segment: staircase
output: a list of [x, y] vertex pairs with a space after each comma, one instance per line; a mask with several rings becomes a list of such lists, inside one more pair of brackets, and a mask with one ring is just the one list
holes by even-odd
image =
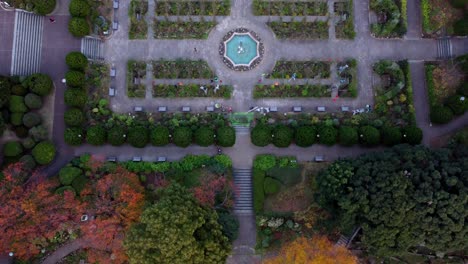
[[13, 40], [12, 60], [11, 67], [11, 75], [24, 76], [39, 72], [41, 63], [42, 40], [44, 17], [35, 14], [20, 10], [16, 10]]
[[250, 134], [250, 127], [248, 126], [235, 125], [232, 127], [234, 127], [236, 134], [237, 135], [241, 135]]
[[442, 60], [451, 59], [453, 56], [451, 39], [447, 37], [442, 37], [444, 38], [439, 38], [437, 41], [437, 58]]
[[248, 169], [233, 169], [234, 182], [237, 187], [237, 193], [235, 201], [234, 212], [240, 215], [253, 215], [253, 206], [252, 173], [252, 169]]
[[104, 58], [104, 53], [103, 42], [99, 39], [91, 37], [86, 37], [81, 40], [81, 53], [82, 53], [87, 56], [88, 59], [93, 60], [103, 60]]

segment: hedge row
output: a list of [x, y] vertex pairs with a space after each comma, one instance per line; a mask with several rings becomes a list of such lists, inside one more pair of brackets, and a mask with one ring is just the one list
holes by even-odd
[[[141, 148], [145, 147], [149, 143], [154, 146], [164, 146], [172, 143], [180, 147], [187, 147], [194, 142], [201, 146], [208, 146], [216, 144], [222, 147], [232, 147], [235, 143], [235, 130], [231, 127], [221, 127], [215, 130], [207, 126], [202, 126], [194, 130], [189, 127], [178, 127], [171, 131], [167, 127], [159, 125], [149, 128], [140, 125], [128, 127], [116, 125], [107, 130], [104, 126], [98, 125], [88, 126], [85, 131], [79, 126], [67, 128], [64, 135], [66, 143], [74, 146], [82, 144], [86, 139], [86, 142], [92, 145], [103, 145], [108, 143], [114, 146], [119, 146], [128, 143], [134, 147]], [[79, 115], [70, 117], [70, 121], [81, 117]], [[82, 113], [77, 109], [70, 109], [77, 113]]]
[[91, 8], [87, 0], [71, 0], [69, 7], [69, 11], [72, 17], [69, 22], [68, 27], [70, 33], [74, 36], [80, 38], [90, 34], [90, 27], [88, 23], [88, 19], [90, 14]]
[[310, 125], [306, 126], [300, 126], [295, 128], [282, 124], [277, 125], [273, 127], [268, 125], [260, 124], [255, 127], [251, 132], [251, 139], [253, 144], [261, 147], [266, 146], [272, 143], [277, 147], [283, 148], [288, 146], [293, 143], [301, 147], [308, 147], [316, 143], [332, 146], [337, 143], [346, 146], [351, 146], [359, 143], [368, 146], [375, 146], [381, 143], [388, 146], [392, 146], [400, 143], [419, 144], [422, 139], [422, 131], [418, 127], [410, 126], [402, 128], [396, 127], [383, 127], [379, 130], [378, 128], [368, 125], [359, 127], [343, 126], [337, 128], [325, 125], [315, 126]]

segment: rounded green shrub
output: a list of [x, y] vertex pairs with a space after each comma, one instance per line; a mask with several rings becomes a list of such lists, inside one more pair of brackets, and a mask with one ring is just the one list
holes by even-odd
[[86, 176], [82, 174], [80, 174], [74, 179], [71, 185], [75, 189], [78, 194], [80, 194], [83, 189], [85, 188], [88, 181]]
[[254, 145], [262, 147], [266, 146], [272, 142], [272, 132], [270, 127], [269, 126], [260, 124], [254, 127], [251, 132], [251, 140]]
[[275, 156], [269, 154], [265, 154], [263, 155], [259, 155], [255, 158], [254, 163], [254, 168], [260, 170], [265, 171], [272, 168], [276, 166], [276, 160]]
[[367, 146], [374, 146], [379, 144], [380, 142], [380, 133], [378, 129], [372, 126], [361, 126], [359, 130], [359, 138], [361, 143]]
[[33, 74], [28, 77], [23, 84], [24, 85], [29, 88], [30, 91], [40, 96], [44, 96], [49, 95], [53, 88], [53, 82], [51, 78], [47, 75], [38, 73], [37, 74]]
[[409, 144], [414, 145], [420, 144], [423, 138], [423, 134], [422, 130], [418, 127], [414, 126], [408, 126], [404, 128], [403, 128], [402, 132], [403, 136], [403, 138], [402, 136], [404, 142]]
[[214, 139], [215, 135], [214, 130], [206, 126], [202, 126], [195, 131], [195, 141], [198, 145], [206, 147], [214, 144]]
[[14, 130], [15, 134], [17, 137], [22, 139], [28, 137], [28, 131], [29, 131], [27, 127], [23, 126], [16, 126], [15, 128], [14, 126]]
[[[468, 82], [464, 82], [458, 89], [459, 90], [457, 90], [459, 94], [463, 96], [468, 97]], [[468, 99], [468, 98], [466, 99], [467, 101]]]
[[468, 108], [468, 98], [466, 98], [460, 95], [456, 94], [448, 98], [447, 101], [446, 105], [450, 108], [455, 115], [462, 115]]
[[86, 140], [89, 144], [97, 146], [102, 145], [106, 142], [106, 130], [100, 125], [95, 125], [93, 126], [89, 126], [87, 129], [86, 136]]
[[66, 191], [70, 192], [74, 195], [76, 196], [76, 193], [75, 189], [71, 186], [62, 186], [55, 190], [55, 194], [63, 195]]
[[301, 126], [296, 129], [295, 138], [295, 144], [301, 147], [308, 147], [314, 144], [316, 140], [317, 136], [317, 132], [314, 126]]
[[338, 133], [339, 135], [339, 143], [342, 145], [347, 146], [351, 146], [358, 143], [358, 132], [355, 128], [347, 126], [341, 126]]
[[445, 124], [449, 122], [453, 119], [453, 113], [451, 109], [447, 107], [443, 106], [435, 106], [434, 108], [433, 106], [430, 112], [430, 118], [433, 123], [440, 124]]
[[67, 65], [70, 69], [79, 71], [83, 71], [87, 68], [88, 64], [88, 60], [86, 56], [80, 52], [75, 51], [67, 54], [66, 59], [66, 63]]
[[10, 123], [15, 126], [19, 126], [23, 124], [23, 119], [24, 113], [20, 113], [13, 112], [10, 116]]
[[76, 37], [81, 38], [89, 34], [90, 32], [89, 25], [85, 18], [74, 17], [73, 16], [69, 22], [68, 29], [71, 34]]
[[129, 128], [128, 137], [128, 143], [134, 147], [141, 148], [145, 147], [148, 143], [149, 139], [149, 132], [147, 128], [143, 126], [134, 126], [136, 127]]
[[67, 86], [74, 87], [83, 87], [85, 83], [85, 77], [84, 73], [77, 71], [70, 71], [65, 74], [65, 77], [67, 85]]
[[26, 138], [22, 141], [22, 145], [25, 149], [29, 149], [28, 150], [33, 148], [36, 144], [36, 142], [30, 137]]
[[48, 139], [49, 135], [48, 129], [44, 126], [43, 125], [39, 125], [34, 127], [29, 130], [29, 135], [37, 142], [41, 141], [46, 140]]
[[32, 153], [33, 156], [37, 163], [41, 165], [45, 165], [50, 163], [55, 158], [56, 152], [55, 146], [50, 142], [46, 141], [42, 141], [33, 148]]
[[236, 136], [234, 127], [225, 126], [217, 129], [216, 132], [217, 144], [222, 147], [231, 147], [235, 144], [236, 140]]
[[173, 142], [176, 146], [183, 147], [188, 147], [192, 142], [192, 130], [188, 127], [176, 127], [173, 133]]
[[329, 126], [320, 126], [317, 133], [318, 141], [322, 144], [328, 145], [330, 146], [335, 144], [337, 140], [337, 136], [338, 134], [337, 130], [333, 127]]
[[285, 125], [277, 125], [273, 130], [273, 135], [272, 133], [273, 138], [272, 140], [274, 145], [277, 147], [283, 148], [287, 147], [291, 144], [294, 134], [294, 130], [289, 127]]
[[62, 185], [71, 185], [74, 179], [83, 173], [81, 169], [80, 169], [76, 167], [69, 166], [62, 168], [59, 172], [59, 180]]
[[26, 95], [28, 93], [28, 89], [25, 87], [19, 84], [17, 85], [12, 86], [11, 90], [11, 94], [15, 95], [22, 96]]
[[56, 5], [56, 0], [33, 0], [32, 3], [34, 7], [33, 9], [35, 13], [42, 15], [46, 15], [52, 13]]
[[90, 13], [90, 7], [87, 1], [83, 0], [71, 0], [70, 4], [69, 5], [69, 11], [72, 17], [80, 17], [84, 18], [88, 16]]
[[5, 156], [8, 157], [14, 157], [18, 156], [23, 153], [23, 148], [20, 142], [12, 141], [5, 143], [3, 151]]
[[40, 109], [42, 106], [42, 98], [39, 96], [33, 93], [28, 93], [24, 98], [25, 105], [30, 109]]
[[36, 162], [32, 156], [33, 155], [23, 155], [19, 160], [19, 161], [22, 165], [22, 168], [26, 170], [27, 171], [31, 171], [37, 166]]
[[267, 194], [272, 194], [276, 193], [280, 190], [281, 184], [279, 181], [270, 177], [265, 177], [264, 182], [264, 193]]
[[64, 132], [64, 141], [69, 145], [73, 146], [77, 146], [82, 144], [84, 139], [83, 131], [81, 128], [77, 127], [68, 127], [70, 128], [66, 128]]
[[11, 94], [11, 84], [8, 78], [6, 77], [0, 76], [0, 108], [7, 104], [9, 102]]
[[124, 144], [126, 142], [127, 132], [125, 127], [120, 125], [117, 125], [108, 130], [108, 134], [107, 139], [108, 137], [108, 142], [113, 146], [120, 146]]
[[77, 108], [71, 108], [67, 110], [66, 110], [64, 114], [64, 120], [66, 125], [71, 126], [80, 126], [84, 123], [85, 119], [85, 118], [84, 114], [82, 110]]
[[400, 129], [397, 127], [393, 127], [385, 126], [387, 127], [383, 127], [381, 131], [382, 141], [386, 146], [393, 146], [401, 143], [402, 137], [402, 135]]
[[64, 100], [66, 105], [72, 107], [82, 108], [86, 105], [87, 101], [87, 95], [85, 91], [81, 89], [73, 88], [66, 89], [66, 90], [64, 94]]
[[32, 112], [27, 112], [23, 117], [22, 121], [24, 125], [25, 126], [29, 128], [33, 127], [40, 124], [42, 121], [41, 117], [38, 113]]
[[164, 146], [168, 144], [169, 144], [169, 138], [170, 132], [168, 128], [167, 127], [158, 125], [158, 126], [155, 127], [151, 129], [150, 136], [150, 141], [152, 145], [157, 146]]
[[468, 34], [468, 16], [465, 16], [465, 17], [457, 21], [453, 24], [453, 27], [455, 35], [460, 36], [467, 36]]
[[24, 97], [20, 96], [13, 95], [10, 97], [9, 104], [9, 108], [10, 112], [15, 113], [24, 113], [28, 111], [28, 109], [24, 102]]

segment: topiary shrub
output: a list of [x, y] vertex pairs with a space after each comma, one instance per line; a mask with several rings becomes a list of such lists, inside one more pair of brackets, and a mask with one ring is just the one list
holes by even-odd
[[66, 110], [64, 114], [64, 120], [66, 125], [71, 126], [80, 126], [84, 123], [85, 119], [85, 118], [84, 114], [82, 110], [77, 108], [71, 108], [67, 110]]
[[379, 144], [380, 142], [380, 133], [378, 129], [372, 126], [361, 126], [359, 130], [359, 138], [361, 143], [367, 146], [374, 146]]
[[422, 130], [418, 127], [414, 126], [408, 126], [404, 128], [403, 128], [402, 132], [403, 136], [403, 141], [406, 143], [414, 145], [420, 144], [423, 138], [423, 134]]
[[451, 109], [447, 107], [443, 106], [433, 106], [430, 112], [430, 118], [433, 123], [440, 124], [445, 124], [449, 122], [453, 119], [453, 113]]
[[32, 92], [36, 94], [41, 96], [45, 96], [49, 94], [52, 91], [53, 85], [52, 79], [47, 75], [38, 73], [37, 74], [33, 74], [28, 77], [22, 84], [26, 87]]
[[86, 18], [90, 13], [90, 7], [87, 1], [83, 0], [71, 0], [70, 4], [69, 5], [69, 11], [72, 17], [79, 17]]
[[75, 146], [81, 145], [83, 142], [84, 137], [82, 129], [77, 127], [72, 127], [70, 128], [66, 128], [64, 132], [64, 140], [68, 145]]
[[26, 138], [22, 141], [22, 145], [25, 149], [29, 149], [28, 150], [33, 148], [36, 144], [36, 142], [30, 137]]
[[80, 194], [82, 190], [86, 187], [87, 181], [88, 181], [85, 175], [81, 174], [74, 179], [71, 185], [75, 189], [77, 194]]
[[89, 34], [90, 32], [89, 25], [85, 18], [74, 17], [73, 16], [69, 22], [68, 29], [71, 34], [76, 37], [81, 38]]
[[25, 127], [26, 126], [27, 128], [31, 128], [35, 126], [40, 124], [42, 121], [41, 117], [38, 113], [32, 112], [27, 112], [23, 117], [22, 121]]
[[265, 171], [272, 168], [276, 166], [276, 159], [273, 155], [268, 154], [264, 154], [264, 155], [257, 155], [254, 161], [254, 168], [257, 169], [264, 171]]
[[19, 126], [23, 124], [23, 119], [24, 113], [12, 113], [10, 116], [10, 123], [15, 126]]
[[28, 137], [28, 128], [24, 126], [16, 126], [15, 128], [14, 126], [14, 131], [15, 135], [19, 138], [23, 138], [21, 139]]
[[150, 136], [150, 141], [152, 145], [157, 146], [164, 146], [168, 144], [169, 144], [169, 138], [170, 132], [168, 128], [167, 127], [158, 125], [158, 126], [155, 127], [151, 129]]
[[465, 17], [457, 21], [453, 24], [453, 27], [455, 35], [460, 36], [467, 36], [468, 34], [468, 16], [465, 16]]
[[24, 113], [28, 111], [28, 109], [25, 104], [24, 101], [24, 97], [20, 96], [13, 95], [10, 97], [9, 104], [9, 108], [10, 112], [15, 113]]
[[74, 87], [83, 87], [85, 83], [85, 77], [84, 73], [77, 71], [70, 71], [65, 74], [65, 77], [67, 85], [67, 86]]
[[358, 143], [358, 134], [357, 129], [347, 126], [341, 126], [338, 133], [339, 135], [339, 143], [342, 145], [347, 146], [351, 146]]
[[82, 108], [86, 105], [87, 101], [87, 95], [85, 91], [81, 89], [74, 88], [70, 88], [65, 91], [64, 96], [64, 100], [66, 105], [72, 107]]
[[455, 115], [462, 115], [468, 108], [468, 98], [466, 98], [463, 100], [462, 101], [462, 96], [457, 94], [458, 95], [454, 95], [448, 98], [446, 104], [452, 111]]
[[273, 140], [272, 138], [273, 144], [277, 147], [284, 148], [289, 146], [291, 143], [293, 138], [294, 132], [292, 129], [285, 125], [280, 125], [276, 126], [273, 130]]
[[386, 146], [393, 146], [401, 143], [402, 137], [402, 135], [400, 129], [396, 127], [392, 127], [386, 126], [388, 127], [383, 127], [381, 131], [382, 141]]
[[221, 127], [216, 130], [216, 134], [217, 144], [222, 147], [231, 147], [235, 144], [236, 140], [236, 136], [234, 127], [225, 126]]
[[22, 165], [22, 168], [25, 170], [30, 172], [31, 171], [37, 166], [36, 162], [32, 156], [33, 155], [23, 155], [19, 160], [19, 161]]
[[272, 194], [276, 193], [280, 190], [281, 184], [278, 180], [269, 177], [265, 177], [264, 182], [264, 193], [267, 194]]
[[215, 135], [214, 130], [206, 126], [202, 126], [195, 131], [195, 141], [198, 145], [206, 147], [214, 144], [214, 139]]
[[333, 127], [329, 126], [320, 126], [317, 133], [318, 141], [322, 144], [328, 145], [330, 146], [335, 144], [337, 139], [337, 134], [338, 134], [337, 130]]
[[9, 79], [6, 77], [0, 76], [0, 108], [7, 104], [9, 102], [11, 94], [11, 85]]
[[52, 13], [56, 5], [56, 0], [33, 0], [32, 3], [34, 7], [33, 9], [35, 13], [42, 15], [46, 15]]
[[86, 56], [80, 52], [75, 51], [67, 54], [66, 59], [66, 63], [67, 65], [70, 69], [79, 71], [83, 71], [87, 68], [88, 64], [88, 60]]
[[55, 147], [52, 143], [47, 141], [43, 141], [38, 144], [33, 148], [32, 153], [33, 156], [37, 163], [41, 165], [45, 165], [50, 163], [55, 157], [56, 151]]
[[270, 127], [269, 126], [260, 124], [254, 127], [251, 132], [251, 140], [254, 145], [262, 147], [266, 146], [271, 143], [272, 139], [272, 132]]
[[40, 109], [42, 106], [42, 98], [39, 96], [33, 93], [28, 93], [24, 98], [24, 102], [26, 106], [30, 109]]
[[128, 143], [134, 147], [141, 148], [145, 147], [148, 143], [149, 139], [149, 132], [147, 128], [143, 126], [137, 126], [130, 128], [128, 134]]
[[173, 143], [177, 146], [181, 147], [185, 147], [189, 146], [192, 142], [192, 130], [188, 127], [178, 127], [174, 130], [173, 137]]
[[295, 138], [295, 144], [301, 147], [308, 147], [314, 144], [316, 140], [317, 132], [314, 126], [301, 126], [296, 129]]
[[74, 167], [68, 166], [61, 169], [60, 168], [59, 175], [59, 180], [62, 185], [71, 185], [74, 179], [83, 173], [82, 170], [76, 167]]
[[16, 157], [23, 153], [23, 148], [20, 142], [12, 141], [5, 143], [3, 151], [5, 156], [8, 157]]
[[126, 141], [126, 137], [127, 132], [125, 127], [123, 126], [117, 125], [108, 130], [108, 134], [107, 139], [108, 137], [108, 142], [113, 146], [119, 146], [123, 145]]
[[48, 130], [45, 126], [41, 125], [33, 127], [29, 131], [29, 135], [37, 142], [45, 140], [47, 140], [49, 135]]
[[20, 85], [14, 85], [11, 89], [11, 94], [14, 95], [23, 96], [27, 94], [28, 93], [28, 89], [25, 87], [19, 84]]
[[86, 140], [89, 144], [97, 146], [102, 145], [106, 142], [106, 130], [100, 125], [95, 125], [93, 126], [89, 126], [87, 129], [86, 136]]
[[66, 191], [70, 192], [75, 196], [76, 196], [76, 192], [74, 188], [71, 186], [62, 186], [55, 190], [55, 194], [63, 195]]

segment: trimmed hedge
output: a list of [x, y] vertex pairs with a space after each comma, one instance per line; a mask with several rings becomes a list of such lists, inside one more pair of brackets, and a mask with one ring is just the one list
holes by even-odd
[[90, 32], [89, 25], [85, 18], [73, 17], [72, 17], [68, 25], [68, 29], [71, 34], [76, 37], [81, 38], [89, 34]]
[[386, 126], [388, 127], [383, 127], [381, 131], [382, 141], [383, 144], [389, 146], [393, 146], [401, 143], [402, 138], [402, 134], [399, 128], [395, 127], [390, 127]]
[[56, 5], [56, 0], [33, 0], [32, 3], [34, 7], [33, 9], [35, 13], [42, 15], [46, 15], [52, 13]]
[[84, 86], [85, 82], [85, 74], [79, 71], [70, 71], [65, 74], [65, 77], [67, 85], [67, 86], [74, 87], [78, 87], [80, 88]]
[[168, 128], [164, 126], [160, 126], [160, 125], [151, 129], [150, 136], [150, 141], [152, 145], [157, 146], [164, 146], [170, 143], [169, 138], [170, 132]]
[[368, 146], [374, 146], [379, 144], [380, 142], [380, 133], [378, 129], [372, 126], [361, 126], [359, 130], [359, 134], [360, 142], [365, 145]]
[[291, 128], [285, 125], [277, 125], [273, 130], [273, 144], [277, 147], [283, 148], [288, 147], [291, 143], [293, 138], [294, 132]]
[[194, 135], [195, 137], [195, 141], [198, 145], [206, 147], [214, 144], [215, 135], [214, 130], [209, 127], [205, 126], [202, 126], [196, 130]]
[[333, 127], [329, 126], [320, 126], [318, 130], [317, 136], [320, 143], [331, 146], [335, 144], [337, 140], [338, 131]]
[[43, 141], [38, 144], [33, 148], [32, 153], [33, 156], [37, 163], [41, 165], [45, 165], [50, 163], [55, 158], [56, 152], [55, 146], [50, 142], [46, 141]]
[[126, 141], [126, 133], [127, 135], [126, 127], [118, 125], [117, 125], [109, 129], [107, 139], [109, 143], [113, 146], [119, 146], [123, 145]]
[[69, 11], [72, 17], [79, 17], [86, 18], [90, 13], [90, 7], [87, 1], [83, 0], [71, 0], [70, 4], [69, 5]]
[[270, 177], [265, 177], [264, 182], [264, 186], [263, 184], [265, 194], [272, 194], [276, 193], [280, 190], [281, 186], [281, 183], [277, 180]]
[[358, 133], [357, 129], [347, 126], [341, 126], [338, 133], [339, 135], [339, 143], [342, 145], [347, 146], [351, 146], [358, 143], [359, 142], [358, 137]]
[[24, 113], [11, 113], [10, 118], [10, 123], [15, 126], [19, 126], [22, 125]]
[[186, 148], [185, 147], [189, 146], [192, 142], [192, 130], [188, 127], [178, 127], [174, 130], [173, 137], [173, 143], [177, 146], [182, 147]]
[[71, 108], [67, 110], [66, 110], [64, 114], [64, 120], [66, 125], [71, 126], [80, 126], [84, 123], [85, 119], [85, 118], [84, 114], [82, 110], [77, 108]]
[[82, 174], [82, 170], [78, 168], [74, 167], [63, 167], [59, 172], [59, 180], [62, 185], [71, 185], [75, 178]]
[[403, 141], [406, 143], [414, 145], [420, 144], [423, 138], [423, 134], [422, 130], [418, 127], [414, 126], [409, 126], [404, 128], [403, 128], [402, 132], [403, 136]]
[[217, 137], [217, 144], [222, 147], [231, 147], [235, 144], [236, 140], [236, 137], [235, 130], [233, 127], [229, 127], [225, 126], [226, 127], [221, 127], [217, 129], [216, 133]]
[[149, 132], [147, 128], [143, 126], [134, 126], [136, 127], [129, 128], [128, 137], [128, 143], [134, 147], [138, 148], [142, 148], [145, 147], [149, 140]]
[[37, 113], [33, 112], [29, 112], [25, 114], [22, 119], [24, 126], [27, 126], [25, 127], [30, 128], [38, 125], [41, 124], [42, 120], [40, 115]]
[[19, 143], [21, 142], [12, 141], [10, 142], [5, 143], [3, 151], [5, 156], [8, 157], [16, 157], [23, 153], [23, 146]]
[[73, 70], [83, 71], [87, 68], [88, 64], [88, 60], [86, 56], [80, 52], [74, 51], [76, 52], [71, 52], [67, 54], [66, 59], [66, 63], [69, 68]]
[[314, 126], [301, 126], [296, 129], [295, 138], [295, 144], [301, 147], [308, 147], [314, 144], [316, 140], [317, 136], [317, 132]]
[[49, 94], [52, 90], [53, 86], [53, 82], [51, 78], [47, 75], [38, 73], [34, 74], [33, 74], [26, 78], [26, 79], [23, 83], [30, 91], [36, 94], [41, 96], [45, 96]]
[[28, 109], [24, 102], [24, 97], [15, 95], [13, 95], [10, 97], [9, 104], [9, 108], [10, 112], [15, 113], [24, 113], [28, 111]]
[[70, 128], [66, 128], [65, 132], [64, 133], [64, 141], [68, 144], [72, 146], [77, 146], [82, 144], [84, 139], [83, 132], [84, 131], [80, 128], [76, 127], [72, 127]]
[[106, 131], [104, 127], [100, 125], [96, 125], [92, 126], [89, 126], [87, 129], [86, 135], [86, 139], [89, 144], [97, 146], [102, 145], [106, 142]]
[[42, 106], [42, 99], [40, 96], [33, 93], [28, 93], [24, 98], [24, 102], [26, 106], [30, 109], [40, 109]]
[[254, 169], [253, 172], [253, 199], [254, 209], [255, 213], [261, 213], [263, 210], [265, 194], [264, 191], [264, 187], [265, 171], [258, 169]]
[[449, 122], [453, 119], [453, 113], [451, 109], [445, 106], [433, 106], [430, 111], [430, 118], [433, 123], [440, 124], [445, 124]]
[[64, 94], [64, 100], [66, 105], [72, 107], [82, 108], [86, 105], [87, 101], [87, 94], [84, 90], [75, 88], [70, 88], [66, 90]]
[[252, 129], [251, 134], [251, 140], [254, 145], [262, 147], [266, 146], [271, 143], [272, 139], [272, 132], [270, 127], [266, 125], [257, 125]]

